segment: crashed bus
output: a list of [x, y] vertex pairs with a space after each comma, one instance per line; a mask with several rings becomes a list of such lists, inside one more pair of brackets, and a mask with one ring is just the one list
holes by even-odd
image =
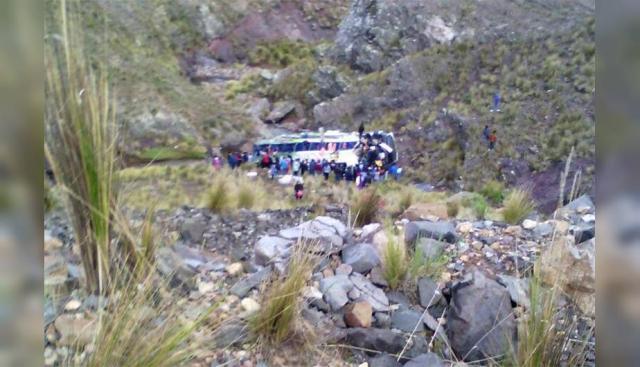
[[305, 160], [321, 160], [333, 161], [351, 166], [357, 165], [360, 161], [363, 142], [367, 142], [368, 146], [376, 146], [385, 153], [384, 165], [390, 165], [397, 162], [398, 158], [393, 133], [387, 133], [383, 131], [364, 133], [361, 141], [357, 132], [347, 133], [335, 130], [314, 132], [304, 132], [296, 134], [285, 134], [269, 139], [257, 141], [254, 145], [253, 158], [258, 161], [262, 154], [268, 153], [277, 156], [290, 156], [294, 159]]

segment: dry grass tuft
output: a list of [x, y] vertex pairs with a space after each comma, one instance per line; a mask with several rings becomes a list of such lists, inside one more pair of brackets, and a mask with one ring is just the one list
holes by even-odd
[[221, 213], [229, 208], [229, 193], [227, 187], [227, 183], [225, 179], [217, 179], [212, 188], [207, 194], [206, 201], [206, 207], [210, 210], [215, 213]]
[[316, 261], [316, 257], [305, 251], [306, 245], [300, 242], [293, 250], [286, 273], [281, 275], [278, 279], [274, 279], [266, 288], [262, 303], [261, 311], [250, 321], [249, 325], [254, 335], [272, 345], [278, 345], [293, 335], [299, 315], [299, 303], [302, 290], [309, 280]]
[[521, 189], [514, 189], [509, 193], [504, 202], [503, 216], [505, 221], [510, 224], [518, 224], [524, 219], [535, 209], [535, 205], [531, 198], [529, 191]]
[[381, 196], [377, 191], [377, 187], [372, 187], [362, 191], [356, 196], [351, 209], [355, 216], [354, 223], [358, 227], [375, 222], [378, 217], [383, 202]]
[[407, 273], [408, 267], [406, 247], [402, 241], [390, 240], [384, 249], [382, 262], [383, 274], [391, 289], [397, 289], [402, 283]]

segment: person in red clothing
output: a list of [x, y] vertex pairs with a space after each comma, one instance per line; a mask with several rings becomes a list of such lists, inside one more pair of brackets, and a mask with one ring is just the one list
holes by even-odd
[[493, 130], [489, 136], [488, 138], [489, 144], [489, 150], [493, 150], [497, 141], [496, 130]]

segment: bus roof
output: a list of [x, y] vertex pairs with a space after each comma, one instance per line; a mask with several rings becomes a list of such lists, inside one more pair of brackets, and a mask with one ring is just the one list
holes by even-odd
[[291, 143], [308, 142], [317, 142], [321, 141], [328, 142], [357, 142], [359, 139], [357, 133], [346, 133], [334, 130], [332, 131], [327, 131], [323, 134], [316, 132], [305, 132], [297, 134], [288, 134], [282, 135], [269, 139], [258, 140], [255, 144], [258, 145], [283, 144]]

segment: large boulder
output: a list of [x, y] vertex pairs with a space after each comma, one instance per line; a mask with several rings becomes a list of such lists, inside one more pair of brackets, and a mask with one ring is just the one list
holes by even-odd
[[302, 223], [295, 227], [284, 229], [279, 232], [279, 236], [285, 239], [296, 241], [306, 241], [309, 245], [315, 244], [319, 245], [322, 252], [331, 252], [341, 248], [344, 242], [343, 236], [346, 235], [346, 227], [338, 221], [328, 217], [318, 217], [313, 220]]
[[400, 309], [392, 313], [391, 318], [391, 326], [392, 328], [400, 330], [404, 332], [411, 333], [414, 329], [418, 332], [425, 331], [425, 326], [422, 320], [422, 314], [423, 313], [408, 309]]
[[488, 278], [476, 269], [468, 278], [453, 286], [450, 304], [450, 309], [447, 316], [447, 335], [453, 349], [460, 358], [469, 361], [495, 357], [508, 353], [515, 344], [516, 330], [516, 325], [512, 310], [510, 296], [506, 289], [496, 282]]
[[560, 286], [574, 301], [581, 311], [590, 316], [595, 316], [595, 238], [580, 244], [575, 244], [575, 239], [571, 236], [558, 236], [550, 247], [545, 250], [541, 256], [537, 270], [543, 281], [548, 284]]
[[366, 273], [376, 266], [380, 264], [380, 259], [375, 248], [371, 244], [361, 243], [363, 244], [358, 244], [347, 247], [342, 251], [342, 259], [343, 263], [350, 265], [355, 272]]
[[406, 341], [404, 336], [400, 333], [385, 329], [369, 328], [351, 328], [346, 330], [346, 334], [344, 338], [347, 344], [360, 348], [361, 348], [394, 354], [399, 353], [403, 348]]
[[368, 367], [402, 367], [402, 363], [398, 362], [396, 358], [386, 353], [383, 353], [368, 359]]
[[337, 275], [325, 278], [320, 281], [320, 290], [323, 294], [325, 301], [330, 305], [331, 309], [335, 311], [341, 308], [349, 302], [348, 293], [354, 286], [348, 276], [344, 275]]
[[353, 285], [354, 289], [361, 293], [357, 300], [365, 300], [370, 304], [375, 312], [382, 311], [389, 311], [389, 300], [383, 290], [373, 285], [369, 279], [362, 275], [354, 272], [349, 277], [349, 279]]
[[256, 244], [254, 250], [256, 264], [261, 265], [265, 265], [277, 257], [287, 257], [290, 253], [290, 247], [293, 241], [273, 236], [263, 236]]
[[412, 245], [415, 243], [418, 238], [430, 238], [451, 243], [454, 243], [457, 239], [455, 228], [453, 224], [449, 222], [414, 221], [416, 222], [410, 222], [405, 225], [405, 243]]
[[295, 111], [296, 107], [296, 103], [292, 101], [282, 101], [275, 103], [272, 110], [269, 114], [265, 119], [265, 123], [279, 123], [281, 122]]
[[230, 293], [242, 298], [248, 294], [250, 290], [257, 287], [264, 281], [268, 279], [272, 271], [271, 267], [266, 267], [254, 273], [249, 275], [235, 283], [230, 290]]

